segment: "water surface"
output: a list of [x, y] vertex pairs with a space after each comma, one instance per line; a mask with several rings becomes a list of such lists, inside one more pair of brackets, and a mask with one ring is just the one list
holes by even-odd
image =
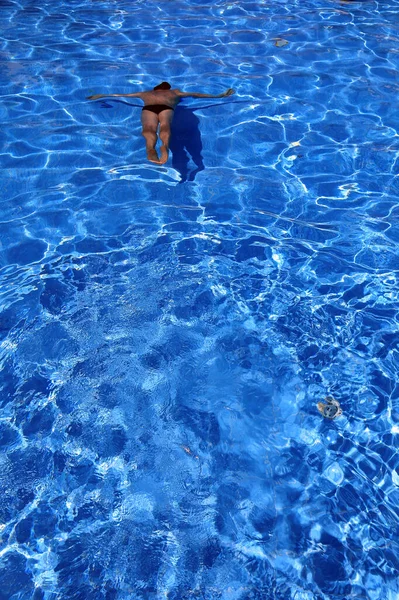
[[[252, 600], [397, 599], [399, 471], [397, 448], [399, 428], [398, 347], [398, 151], [398, 0], [382, 2], [191, 2], [13, 1], [1, 1], [1, 233], [1, 385], [0, 446], [1, 600], [197, 599]], [[222, 100], [185, 100], [176, 111], [171, 160], [165, 168], [147, 163], [140, 131], [140, 102], [133, 99], [84, 100], [91, 93], [127, 93], [149, 88], [166, 79], [180, 89], [217, 94], [232, 86], [237, 94]], [[344, 415], [335, 421], [323, 420], [315, 405], [328, 394], [340, 401]]]

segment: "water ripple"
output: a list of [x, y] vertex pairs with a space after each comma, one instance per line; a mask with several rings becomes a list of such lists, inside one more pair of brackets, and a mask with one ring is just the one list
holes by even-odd
[[[396, 448], [399, 431], [398, 350], [398, 158], [399, 154], [397, 1], [256, 2], [228, 0], [179, 2], [46, 1], [35, 7], [29, 0], [2, 0], [0, 15], [1, 142], [0, 349], [1, 371], [0, 465], [1, 595], [5, 598], [126, 598], [311, 600], [355, 597], [378, 600], [397, 597], [399, 471]], [[92, 103], [84, 99], [99, 92], [129, 93], [166, 79], [182, 89], [218, 93], [231, 86], [237, 93], [226, 100], [188, 99], [176, 108], [171, 160], [161, 168], [146, 162], [140, 127], [140, 102], [124, 98]], [[315, 404], [332, 394], [344, 410], [336, 421], [322, 419]]]

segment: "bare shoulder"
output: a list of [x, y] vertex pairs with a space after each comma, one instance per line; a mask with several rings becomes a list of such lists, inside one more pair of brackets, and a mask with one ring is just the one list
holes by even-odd
[[174, 89], [172, 90], [171, 90], [174, 94], [180, 97], [185, 95], [185, 93], [179, 89]]

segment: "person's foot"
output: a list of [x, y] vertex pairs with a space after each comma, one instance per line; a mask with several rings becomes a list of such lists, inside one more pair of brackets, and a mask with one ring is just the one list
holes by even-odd
[[152, 162], [157, 163], [159, 164], [160, 162], [158, 155], [155, 149], [148, 149], [147, 152], [147, 159]]
[[160, 164], [164, 164], [167, 162], [168, 158], [168, 148], [164, 145], [163, 144], [160, 148], [160, 158], [159, 162]]

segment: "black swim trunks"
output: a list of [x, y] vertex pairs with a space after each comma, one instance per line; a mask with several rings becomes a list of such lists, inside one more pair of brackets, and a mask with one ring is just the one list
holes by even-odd
[[174, 110], [174, 108], [170, 106], [162, 104], [158, 104], [160, 105], [147, 105], [143, 107], [142, 111], [147, 110], [156, 114], [159, 115], [162, 111], [167, 110]]

